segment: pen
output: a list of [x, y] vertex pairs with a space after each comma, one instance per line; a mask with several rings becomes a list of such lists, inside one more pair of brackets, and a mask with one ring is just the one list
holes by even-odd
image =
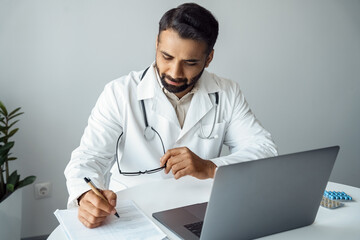
[[[90, 178], [84, 177], [85, 182], [89, 185], [96, 195], [98, 196], [107, 202], [109, 201], [102, 195], [102, 194], [95, 186], [92, 182]], [[116, 211], [114, 215], [119, 218], [119, 216], [117, 212]]]

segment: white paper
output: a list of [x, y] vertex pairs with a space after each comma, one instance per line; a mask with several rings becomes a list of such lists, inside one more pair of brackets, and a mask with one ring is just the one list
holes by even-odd
[[109, 240], [113, 239], [120, 240], [127, 240], [129, 239], [134, 240], [138, 239], [155, 240], [161, 240], [167, 236], [142, 212], [138, 209], [132, 201], [128, 200], [129, 201], [119, 201], [116, 209], [120, 217], [112, 216], [107, 217], [103, 225], [93, 229], [90, 229], [84, 226], [78, 219], [78, 209], [56, 210], [54, 213], [68, 238], [72, 240], [95, 240], [104, 239]]

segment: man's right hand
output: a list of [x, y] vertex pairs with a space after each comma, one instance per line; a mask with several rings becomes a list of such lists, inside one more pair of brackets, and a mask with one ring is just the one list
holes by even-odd
[[116, 210], [115, 211], [116, 201], [116, 195], [113, 191], [107, 190], [100, 190], [104, 196], [108, 201], [107, 202], [99, 197], [94, 192], [90, 190], [82, 195], [79, 199], [79, 203], [78, 218], [86, 227], [90, 228], [94, 228], [100, 226], [107, 216], [115, 214]]

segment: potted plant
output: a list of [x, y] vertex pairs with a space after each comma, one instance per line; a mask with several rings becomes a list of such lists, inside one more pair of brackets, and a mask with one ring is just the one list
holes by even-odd
[[15, 120], [24, 112], [19, 112], [21, 108], [19, 107], [9, 113], [4, 105], [0, 100], [0, 174], [0, 230], [1, 238], [8, 239], [20, 239], [21, 229], [21, 215], [22, 195], [22, 191], [18, 189], [34, 182], [36, 178], [35, 176], [29, 176], [21, 180], [17, 170], [10, 171], [9, 163], [17, 159], [17, 158], [13, 156], [11, 150], [14, 146], [15, 142], [10, 140], [19, 129], [13, 126], [20, 120]]

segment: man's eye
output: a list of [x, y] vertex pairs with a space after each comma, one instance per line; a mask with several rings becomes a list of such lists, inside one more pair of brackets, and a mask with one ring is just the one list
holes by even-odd
[[197, 65], [197, 63], [191, 62], [187, 62], [185, 63], [189, 66], [193, 66]]
[[166, 60], [171, 60], [172, 58], [168, 56], [164, 55], [163, 54], [163, 58]]

